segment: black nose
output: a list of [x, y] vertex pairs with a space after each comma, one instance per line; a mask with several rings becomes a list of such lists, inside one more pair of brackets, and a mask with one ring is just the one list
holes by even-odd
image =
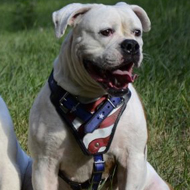
[[136, 42], [138, 41], [132, 40], [127, 39], [125, 40], [121, 43], [121, 47], [124, 52], [128, 54], [135, 54], [139, 53], [139, 44]]

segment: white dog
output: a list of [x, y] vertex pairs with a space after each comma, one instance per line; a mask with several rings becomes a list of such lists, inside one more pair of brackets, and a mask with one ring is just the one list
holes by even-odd
[[[90, 4], [84, 5], [76, 3], [77, 4], [71, 4], [53, 13], [53, 19], [57, 37], [62, 37], [67, 27], [71, 26], [72, 30], [64, 41], [59, 55], [54, 63], [54, 69], [49, 81], [43, 88], [35, 101], [30, 114], [29, 147], [33, 159], [32, 178], [32, 182], [34, 190], [57, 190], [58, 186], [65, 190], [70, 188], [77, 189], [84, 188], [80, 183], [77, 187], [74, 182], [82, 183], [91, 178], [89, 184], [95, 189], [95, 181], [90, 176], [97, 177], [93, 169], [93, 164], [103, 164], [102, 158], [93, 162], [93, 156], [84, 155], [80, 148], [88, 154], [95, 155], [103, 155], [105, 162], [105, 168], [101, 177], [105, 179], [105, 188], [109, 187], [109, 177], [117, 162], [117, 167], [112, 184], [112, 189], [139, 190], [170, 190], [169, 186], [161, 179], [147, 161], [146, 157], [147, 129], [145, 115], [139, 98], [133, 86], [129, 83], [133, 82], [135, 78], [132, 74], [132, 70], [133, 66], [139, 67], [142, 60], [142, 32], [148, 32], [150, 29], [150, 21], [145, 11], [138, 6], [124, 3], [119, 3], [114, 6], [108, 6], [100, 4]], [[100, 107], [109, 104], [108, 108], [112, 107], [111, 115], [118, 111], [120, 115], [124, 104], [129, 97], [129, 92], [131, 92], [131, 97], [128, 102], [126, 108], [120, 118], [112, 143], [107, 135], [113, 135], [114, 131], [113, 125], [105, 128], [98, 124], [99, 128], [94, 124], [98, 119], [102, 121], [109, 110]], [[94, 110], [88, 112], [79, 106], [85, 107], [98, 101], [104, 97], [103, 103]], [[79, 131], [75, 136], [79, 136], [77, 141], [68, 126], [72, 116], [76, 118], [72, 120], [70, 125], [75, 127], [74, 132]], [[58, 173], [63, 173], [63, 179], [66, 181], [59, 185], [58, 181]], [[122, 97], [115, 100], [120, 102], [116, 104], [112, 100], [113, 97]], [[88, 115], [93, 112], [100, 114], [97, 117]], [[67, 93], [60, 97], [62, 90]], [[100, 142], [97, 135], [102, 135]], [[61, 119], [60, 112], [65, 114]], [[101, 113], [99, 109], [105, 109]], [[74, 101], [77, 105], [72, 105]]]
[[2, 98], [0, 96], [0, 156], [1, 154], [0, 163], [0, 190], [22, 190], [32, 190], [31, 179], [31, 169], [32, 163], [31, 158], [26, 155], [22, 150], [17, 140], [15, 135], [12, 121], [7, 108]]

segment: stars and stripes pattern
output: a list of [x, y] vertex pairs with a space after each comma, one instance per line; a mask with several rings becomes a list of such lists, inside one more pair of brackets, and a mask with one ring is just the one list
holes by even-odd
[[[70, 122], [77, 131], [79, 135], [80, 139], [83, 143], [83, 144], [87, 151], [91, 154], [95, 154], [104, 152], [109, 144], [111, 140], [111, 136], [115, 125], [115, 123], [121, 111], [122, 105], [124, 104], [120, 104], [117, 108], [113, 109], [111, 113], [110, 113], [105, 119], [103, 114], [102, 113], [98, 116], [103, 120], [101, 124], [91, 133], [85, 133], [84, 131], [85, 123], [73, 113], [67, 112], [67, 116]], [[93, 114], [99, 107], [104, 101], [107, 97], [102, 97], [96, 101], [85, 106], [87, 110]]]

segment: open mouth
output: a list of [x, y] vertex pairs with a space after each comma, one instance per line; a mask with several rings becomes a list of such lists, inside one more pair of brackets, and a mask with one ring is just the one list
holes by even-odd
[[119, 66], [111, 69], [103, 69], [97, 66], [93, 63], [88, 61], [85, 61], [84, 64], [87, 71], [93, 79], [99, 83], [105, 90], [109, 92], [113, 92], [115, 94], [120, 93], [118, 94], [122, 93], [122, 94], [128, 91], [128, 84], [134, 81], [137, 76], [132, 74], [134, 65], [134, 63], [123, 63]]

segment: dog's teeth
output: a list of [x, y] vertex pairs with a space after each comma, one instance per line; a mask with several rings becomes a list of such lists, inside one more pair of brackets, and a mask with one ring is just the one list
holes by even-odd
[[120, 83], [117, 79], [116, 77], [114, 80], [114, 84], [117, 86], [121, 85], [120, 84]]
[[114, 83], [116, 86], [118, 82], [116, 78], [114, 79]]
[[112, 88], [113, 86], [112, 82], [109, 82], [109, 84]]

